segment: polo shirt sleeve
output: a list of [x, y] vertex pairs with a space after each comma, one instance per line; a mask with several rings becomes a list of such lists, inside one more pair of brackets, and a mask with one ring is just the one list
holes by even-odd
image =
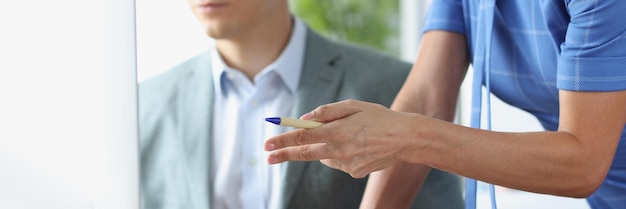
[[463, 15], [463, 6], [461, 0], [433, 0], [427, 13], [423, 27], [422, 32], [433, 30], [444, 30], [464, 34], [465, 32], [464, 22]]
[[600, 0], [596, 1], [582, 0], [570, 0], [565, 2], [570, 19], [564, 42], [560, 46], [561, 51], [559, 57], [557, 69], [557, 88], [564, 90], [581, 91], [613, 91], [626, 90], [626, 21], [626, 0]]

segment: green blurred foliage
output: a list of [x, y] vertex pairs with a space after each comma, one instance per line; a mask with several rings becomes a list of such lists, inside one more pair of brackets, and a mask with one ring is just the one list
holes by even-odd
[[398, 0], [291, 0], [290, 5], [292, 12], [300, 18], [316, 31], [332, 39], [352, 42], [365, 45], [382, 50], [392, 55], [399, 55], [398, 41], [399, 37], [399, 5]]

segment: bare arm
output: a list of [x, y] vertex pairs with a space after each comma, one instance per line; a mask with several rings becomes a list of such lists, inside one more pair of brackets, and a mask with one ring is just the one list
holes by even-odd
[[[418, 57], [407, 80], [392, 105], [391, 109], [396, 111], [417, 113], [448, 121], [453, 120], [459, 89], [467, 69], [468, 59], [466, 44], [464, 36], [460, 34], [440, 31], [432, 31], [424, 34]], [[362, 203], [360, 208], [409, 208], [419, 190], [424, 180], [430, 171], [430, 167], [422, 165], [398, 161], [388, 168], [377, 172], [371, 173], [368, 182]]]
[[559, 131], [554, 132], [510, 133], [493, 132], [462, 127], [441, 121], [426, 121], [418, 118], [412, 126], [423, 126], [430, 127], [429, 131], [422, 130], [414, 132], [415, 136], [426, 140], [412, 140], [417, 149], [404, 158], [411, 162], [421, 163], [495, 184], [527, 191], [574, 197], [587, 197], [600, 186], [610, 167], [626, 118], [626, 91], [614, 92], [578, 92], [560, 91], [561, 114]]
[[320, 106], [310, 113], [303, 115], [303, 119], [307, 119], [325, 122], [323, 126], [312, 129], [301, 129], [285, 133], [266, 140], [266, 150], [271, 151], [267, 161], [272, 164], [287, 161], [303, 161], [319, 160], [327, 166], [344, 171], [357, 178], [361, 178], [372, 172], [387, 168], [400, 161], [425, 165], [491, 183], [527, 191], [573, 197], [586, 197], [596, 190], [602, 183], [611, 165], [626, 119], [626, 90], [611, 92], [574, 92], [561, 90], [559, 94], [560, 98], [560, 123], [558, 131], [515, 133], [507, 133], [488, 131], [459, 126], [449, 122], [418, 114], [393, 111], [379, 105], [351, 100]]
[[560, 125], [558, 131], [515, 133], [503, 133], [469, 128], [418, 114], [396, 112], [379, 105], [351, 100], [321, 106], [302, 118], [326, 122], [322, 127], [311, 129], [301, 129], [285, 133], [267, 140], [266, 150], [271, 151], [268, 162], [273, 164], [291, 160], [296, 161], [320, 160], [327, 166], [344, 171], [357, 178], [361, 178], [374, 171], [385, 169], [400, 161], [425, 165], [498, 185], [526, 191], [573, 197], [587, 197], [601, 185], [611, 165], [626, 118], [626, 90], [614, 92], [580, 92], [560, 91]]

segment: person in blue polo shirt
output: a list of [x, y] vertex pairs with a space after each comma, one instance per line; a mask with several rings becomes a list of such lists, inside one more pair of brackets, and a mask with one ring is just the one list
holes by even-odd
[[[424, 177], [432, 167], [486, 182], [526, 191], [587, 199], [592, 208], [623, 208], [626, 203], [626, 35], [626, 0], [526, 0], [522, 1], [470, 0], [434, 0], [425, 23], [423, 41], [412, 71], [390, 110], [379, 105], [351, 100], [321, 106], [300, 118], [327, 123], [319, 128], [297, 130], [268, 139], [265, 145], [270, 152], [268, 163], [320, 159], [327, 166], [345, 171], [355, 177], [362, 177], [374, 171], [383, 170], [371, 174], [361, 208], [384, 206], [388, 208], [405, 207], [417, 192]], [[505, 133], [479, 129], [482, 86], [506, 102], [536, 116], [547, 131], [528, 133]], [[460, 86], [470, 62], [475, 70], [474, 80], [472, 129], [451, 123]]]

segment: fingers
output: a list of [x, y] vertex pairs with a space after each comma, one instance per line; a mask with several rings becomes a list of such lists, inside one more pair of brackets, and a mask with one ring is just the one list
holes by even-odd
[[265, 151], [271, 151], [287, 147], [309, 144], [322, 143], [333, 143], [333, 139], [342, 138], [341, 136], [342, 131], [336, 132], [338, 130], [345, 130], [348, 125], [340, 123], [330, 123], [333, 121], [338, 120], [373, 107], [376, 108], [385, 108], [381, 105], [353, 100], [347, 100], [339, 102], [320, 106], [311, 112], [302, 116], [301, 119], [306, 120], [312, 120], [327, 123], [327, 124], [320, 127], [308, 130], [301, 129], [276, 136], [267, 140], [265, 144]]
[[325, 144], [315, 144], [311, 145], [306, 145], [294, 147], [290, 147], [278, 150], [270, 154], [268, 158], [268, 164], [275, 164], [290, 161], [309, 161], [320, 160], [321, 163], [331, 168], [343, 171], [355, 178], [365, 178], [371, 171], [380, 170], [380, 168], [374, 170], [370, 167], [377, 167], [377, 165], [372, 165], [364, 164], [364, 167], [359, 167], [356, 165], [346, 167], [341, 160], [332, 159], [331, 153], [327, 151], [328, 149]]
[[288, 147], [303, 145], [307, 145], [311, 144], [322, 143], [323, 138], [319, 137], [314, 137], [311, 130], [299, 129], [297, 130], [291, 131], [268, 139], [265, 143], [265, 151], [271, 151]]
[[312, 120], [327, 123], [321, 127], [310, 129], [301, 129], [285, 133], [268, 139], [265, 143], [265, 151], [272, 151], [268, 157], [268, 164], [275, 164], [290, 161], [307, 161], [322, 160], [321, 162], [329, 167], [344, 171], [356, 178], [362, 178], [374, 170], [380, 169], [379, 166], [371, 165], [377, 160], [362, 160], [363, 151], [370, 150], [363, 146], [367, 138], [361, 135], [368, 135], [362, 131], [367, 129], [373, 125], [365, 122], [364, 118], [376, 118], [382, 114], [386, 108], [381, 105], [353, 100], [344, 101], [320, 106], [311, 112], [302, 116], [301, 119], [306, 120]]
[[275, 164], [284, 162], [289, 161], [311, 161], [329, 158], [331, 153], [327, 152], [327, 148], [325, 144], [315, 144], [284, 148], [273, 152], [268, 156], [268, 164]]
[[338, 102], [324, 105], [318, 107], [312, 111], [301, 116], [300, 119], [305, 120], [312, 120], [326, 123], [340, 119], [356, 113], [362, 111], [364, 105], [370, 104], [370, 103], [354, 100], [346, 100]]

